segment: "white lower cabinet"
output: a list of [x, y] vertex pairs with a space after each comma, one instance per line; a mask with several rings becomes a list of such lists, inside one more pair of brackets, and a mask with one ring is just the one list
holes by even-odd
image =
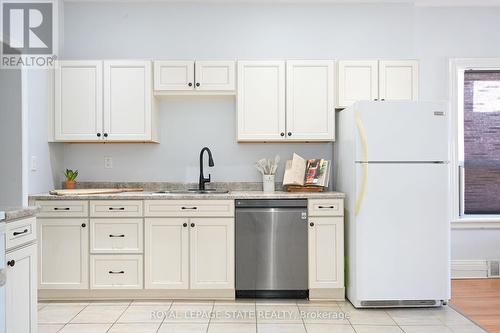
[[230, 217], [202, 217], [198, 218], [145, 218], [145, 289], [234, 289], [234, 219]]
[[189, 289], [189, 219], [185, 218], [145, 218], [145, 289]]
[[142, 253], [143, 241], [143, 218], [120, 218], [116, 219], [110, 218], [104, 218], [102, 219], [90, 219], [90, 252], [94, 254], [100, 253], [104, 254], [109, 253]]
[[36, 253], [36, 244], [32, 244], [18, 249], [6, 254], [7, 270], [7, 280], [5, 292], [6, 294], [6, 333], [28, 333], [37, 331], [37, 295], [36, 276], [37, 272]]
[[39, 286], [40, 289], [88, 289], [89, 245], [88, 219], [84, 218], [41, 218], [37, 220], [38, 230]]
[[344, 239], [343, 216], [322, 216], [320, 217], [309, 217], [308, 245], [309, 249], [309, 288], [344, 288]]
[[142, 289], [143, 285], [143, 262], [142, 255], [92, 255], [91, 258], [90, 272], [91, 276], [91, 289]]
[[192, 289], [234, 289], [234, 218], [192, 218], [190, 221], [190, 277]]

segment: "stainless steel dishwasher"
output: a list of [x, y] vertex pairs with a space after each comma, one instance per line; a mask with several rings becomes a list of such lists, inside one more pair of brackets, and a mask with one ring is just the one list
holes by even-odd
[[308, 255], [307, 200], [274, 199], [276, 200], [236, 200], [236, 238], [235, 242], [236, 252], [236, 297], [249, 298], [308, 298]]

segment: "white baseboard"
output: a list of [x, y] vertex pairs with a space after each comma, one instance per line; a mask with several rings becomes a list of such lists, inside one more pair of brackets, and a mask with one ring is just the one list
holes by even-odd
[[460, 279], [483, 278], [488, 278], [488, 262], [485, 260], [451, 260], [451, 275], [452, 279]]

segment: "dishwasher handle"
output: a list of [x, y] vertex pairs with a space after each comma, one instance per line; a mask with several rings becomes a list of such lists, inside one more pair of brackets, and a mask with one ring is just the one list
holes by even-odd
[[235, 200], [235, 209], [244, 208], [296, 208], [307, 209], [307, 199], [247, 199], [243, 200]]

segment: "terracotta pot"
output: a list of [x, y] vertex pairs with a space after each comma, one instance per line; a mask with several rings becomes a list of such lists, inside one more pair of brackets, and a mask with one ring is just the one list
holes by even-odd
[[66, 181], [65, 184], [65, 188], [68, 189], [75, 189], [76, 185], [76, 181]]

